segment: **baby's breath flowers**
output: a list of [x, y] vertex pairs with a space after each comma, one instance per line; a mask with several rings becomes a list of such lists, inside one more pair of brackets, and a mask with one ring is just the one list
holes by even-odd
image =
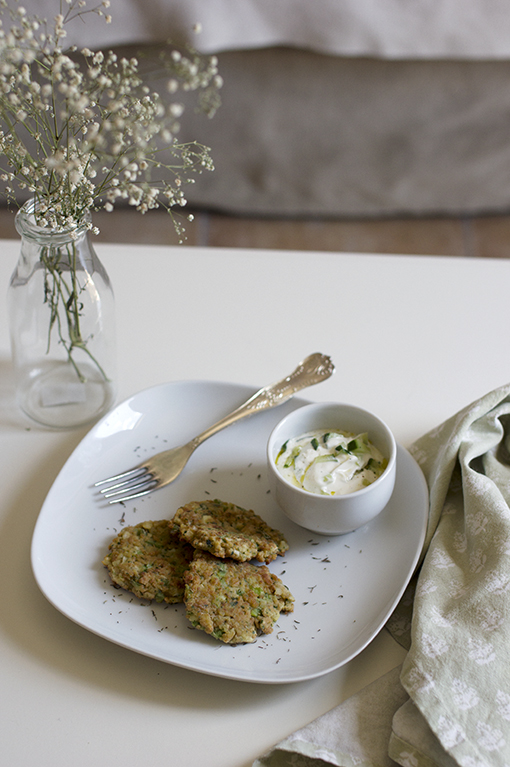
[[36, 221], [39, 225], [59, 230], [79, 226], [87, 212], [102, 208], [111, 211], [117, 201], [124, 201], [142, 213], [161, 205], [169, 211], [180, 234], [183, 226], [173, 212], [186, 205], [184, 184], [193, 180], [194, 173], [214, 169], [208, 148], [196, 143], [179, 143], [177, 137], [183, 106], [175, 99], [180, 91], [196, 91], [199, 104], [211, 117], [218, 105], [218, 90], [221, 86], [216, 57], [203, 57], [195, 52], [183, 52], [168, 46], [162, 49], [159, 63], [168, 75], [168, 101], [149, 88], [142, 76], [137, 58], [118, 57], [113, 51], [65, 49], [66, 25], [91, 13], [99, 14], [109, 23], [109, 0], [87, 9], [86, 0], [55, 0], [60, 11], [51, 22], [27, 14], [24, 8], [11, 0], [0, 0], [0, 178], [5, 183], [8, 199], [15, 201], [17, 190], [27, 191], [34, 197]]
[[[92, 12], [110, 23], [109, 0], [87, 7], [87, 0], [55, 0], [56, 15], [51, 21], [28, 14], [18, 0], [0, 0], [0, 176], [8, 201], [16, 203], [19, 197], [28, 197], [31, 220], [45, 233], [68, 234], [67, 245], [41, 247], [39, 261], [44, 273], [44, 295], [40, 299], [48, 307], [47, 353], [54, 333], [58, 349], [64, 349], [81, 382], [82, 375], [72, 355], [78, 350], [91, 356], [80, 326], [82, 307], [76, 257], [84, 231], [97, 232], [90, 214], [99, 209], [112, 210], [117, 202], [124, 202], [142, 213], [161, 206], [168, 211], [182, 240], [184, 229], [179, 211], [186, 205], [185, 184], [193, 180], [194, 174], [214, 168], [208, 148], [195, 142], [179, 143], [178, 136], [183, 108], [178, 96], [195, 91], [199, 107], [211, 117], [219, 104], [221, 82], [215, 57], [204, 57], [193, 51], [176, 50], [170, 44], [160, 47], [157, 76], [168, 79], [165, 99], [149, 87], [138, 59], [107, 51], [65, 46], [68, 24], [81, 22]], [[96, 359], [97, 369], [104, 371]]]

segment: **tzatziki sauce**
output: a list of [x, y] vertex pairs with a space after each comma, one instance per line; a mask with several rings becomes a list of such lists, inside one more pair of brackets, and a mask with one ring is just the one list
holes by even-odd
[[309, 432], [288, 440], [282, 446], [276, 458], [276, 465], [279, 471], [287, 481], [309, 492], [331, 496], [352, 493], [367, 486], [376, 480], [383, 472], [387, 465], [387, 461], [378, 449], [370, 442], [366, 433], [356, 434], [330, 429], [323, 429]]

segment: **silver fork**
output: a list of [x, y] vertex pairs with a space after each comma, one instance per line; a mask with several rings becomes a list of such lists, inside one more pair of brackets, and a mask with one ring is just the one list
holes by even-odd
[[335, 369], [330, 357], [316, 352], [304, 359], [289, 376], [274, 384], [263, 387], [254, 394], [242, 405], [184, 445], [159, 453], [129, 470], [95, 483], [94, 487], [106, 486], [99, 491], [103, 498], [108, 498], [110, 504], [122, 502], [148, 494], [174, 481], [181, 473], [195, 449], [207, 439], [222, 429], [245, 417], [274, 407], [284, 403], [300, 390], [328, 379], [333, 373]]

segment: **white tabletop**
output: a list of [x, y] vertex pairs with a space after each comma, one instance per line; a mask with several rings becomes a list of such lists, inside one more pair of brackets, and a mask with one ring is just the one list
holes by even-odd
[[[509, 380], [510, 354], [508, 350], [510, 261], [445, 258], [100, 245], [97, 249], [112, 279], [117, 299], [119, 371], [119, 400], [153, 384], [176, 380], [205, 379], [250, 384], [255, 388], [285, 376], [307, 354], [318, 351], [331, 355], [338, 371], [332, 379], [304, 393], [309, 400], [344, 400], [375, 410], [389, 425], [404, 446], [473, 400]], [[1, 721], [0, 753], [5, 764], [45, 767], [83, 767], [103, 763], [222, 767], [247, 767], [276, 742], [329, 709], [401, 661], [404, 653], [384, 630], [356, 659], [327, 675], [308, 681], [285, 685], [252, 684], [203, 675], [144, 657], [96, 636], [62, 616], [39, 591], [30, 568], [30, 538], [41, 506], [59, 470], [87, 431], [50, 432], [26, 423], [15, 409], [5, 308], [0, 322], [0, 442], [2, 453], [0, 531], [0, 567], [3, 589], [0, 613]], [[18, 256], [18, 242], [1, 242], [0, 283], [6, 286]]]

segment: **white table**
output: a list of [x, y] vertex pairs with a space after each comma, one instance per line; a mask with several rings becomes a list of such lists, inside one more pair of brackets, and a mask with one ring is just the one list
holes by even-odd
[[[211, 379], [259, 386], [288, 374], [302, 357], [317, 350], [331, 355], [338, 370], [332, 379], [304, 393], [310, 400], [345, 400], [373, 409], [386, 420], [404, 446], [482, 394], [506, 382], [509, 376], [510, 261], [446, 258], [227, 250], [104, 245], [98, 249], [115, 286], [118, 314], [120, 400], [146, 387], [170, 380]], [[0, 437], [1, 453], [0, 567], [2, 588], [0, 623], [1, 698], [0, 707], [0, 758], [4, 764], [45, 767], [89, 767], [98, 764], [245, 767], [279, 740], [326, 711], [401, 661], [403, 652], [384, 630], [355, 660], [323, 677], [290, 685], [258, 685], [212, 677], [168, 665], [111, 644], [74, 624], [51, 606], [37, 588], [30, 569], [30, 541], [38, 512], [59, 470], [87, 429], [59, 433], [27, 426], [14, 407], [5, 309], [0, 324]], [[1, 242], [0, 283], [6, 286], [18, 254], [18, 242]]]

